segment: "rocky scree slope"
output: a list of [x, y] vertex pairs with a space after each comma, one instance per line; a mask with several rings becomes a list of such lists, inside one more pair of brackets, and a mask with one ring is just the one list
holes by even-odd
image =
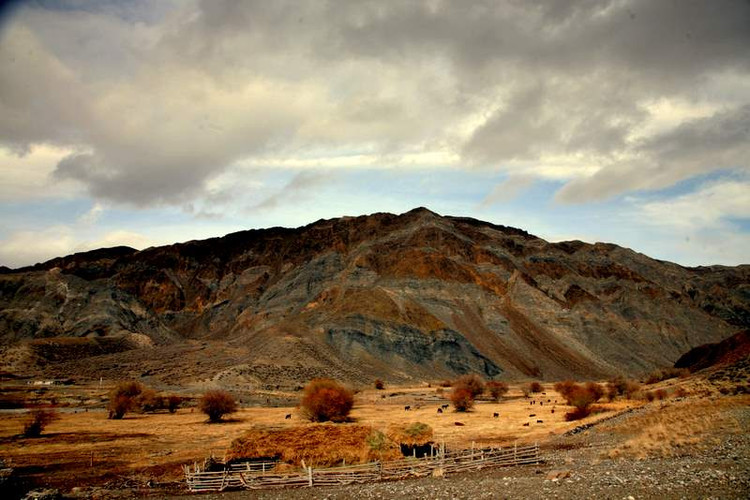
[[[717, 342], [750, 325], [750, 266], [689, 268], [656, 260], [617, 245], [576, 241], [550, 243], [521, 230], [466, 218], [442, 216], [422, 208], [399, 215], [384, 213], [319, 221], [297, 229], [276, 228], [238, 232], [227, 236], [136, 251], [125, 246], [62, 257], [35, 266], [0, 272], [0, 336], [5, 370], [87, 377], [142, 376], [187, 382], [213, 380], [224, 384], [295, 385], [314, 376], [329, 375], [352, 382], [368, 382], [377, 376], [393, 382], [429, 380], [470, 372], [498, 378], [589, 378], [638, 373], [673, 364], [681, 354], [701, 344]], [[77, 346], [74, 356], [59, 355], [61, 342]]]

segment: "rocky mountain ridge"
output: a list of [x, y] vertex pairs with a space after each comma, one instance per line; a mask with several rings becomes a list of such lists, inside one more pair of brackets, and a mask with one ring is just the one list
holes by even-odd
[[[421, 208], [399, 215], [383, 213], [318, 221], [298, 229], [272, 228], [136, 251], [125, 246], [76, 254], [26, 268], [0, 272], [0, 337], [5, 370], [87, 377], [139, 376], [201, 384], [294, 385], [314, 376], [329, 375], [358, 383], [381, 377], [391, 381], [432, 380], [472, 371], [494, 378], [598, 378], [620, 373], [635, 374], [672, 364], [682, 354], [699, 345], [719, 341], [750, 325], [750, 266], [689, 268], [657, 260], [612, 244], [575, 242], [549, 243], [522, 230], [467, 218], [442, 216]], [[62, 337], [70, 345], [89, 345], [75, 356], [53, 356]], [[123, 339], [119, 342], [99, 342], [91, 349], [91, 338]]]

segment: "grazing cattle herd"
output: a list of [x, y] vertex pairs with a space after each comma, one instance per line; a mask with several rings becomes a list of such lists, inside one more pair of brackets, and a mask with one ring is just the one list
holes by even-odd
[[[443, 404], [437, 408], [437, 414], [442, 414], [449, 408], [450, 404]], [[537, 401], [533, 398], [528, 404], [533, 405], [539, 403], [540, 406], [543, 406], [544, 401]], [[404, 405], [404, 411], [412, 411], [412, 406], [410, 405]], [[496, 412], [492, 412], [492, 418], [500, 418], [500, 413]], [[529, 414], [529, 418], [533, 418], [537, 416], [537, 414], [533, 413]], [[541, 424], [543, 423], [543, 419], [537, 419], [535, 423]], [[455, 422], [455, 425], [460, 426], [466, 425], [461, 422]], [[421, 409], [421, 405], [417, 405], [413, 408], [417, 410]], [[551, 410], [551, 413], [554, 414], [555, 412], [554, 406]], [[523, 426], [529, 426], [529, 422], [523, 424]], [[547, 402], [551, 404], [551, 399], [548, 399]], [[291, 418], [291, 415], [287, 415], [286, 419], [287, 418]], [[555, 404], [558, 402], [555, 400]]]

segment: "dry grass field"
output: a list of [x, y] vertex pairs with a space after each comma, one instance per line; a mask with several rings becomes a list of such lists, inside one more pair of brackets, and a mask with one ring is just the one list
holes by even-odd
[[[69, 408], [59, 411], [59, 418], [50, 424], [39, 438], [20, 438], [24, 417], [22, 413], [3, 412], [0, 416], [0, 458], [22, 475], [39, 484], [67, 488], [83, 485], [117, 483], [128, 477], [142, 484], [149, 480], [162, 483], [181, 480], [181, 465], [202, 460], [210, 454], [222, 459], [232, 440], [254, 427], [277, 428], [320, 425], [302, 421], [295, 407], [244, 407], [225, 423], [207, 424], [206, 417], [195, 409], [184, 408], [175, 413], [138, 414], [128, 413], [123, 420], [108, 420], [105, 410]], [[435, 442], [444, 442], [450, 447], [468, 448], [473, 445], [510, 445], [544, 440], [581, 424], [597, 420], [639, 402], [619, 401], [597, 405], [603, 410], [581, 421], [565, 423], [562, 399], [549, 385], [545, 387], [546, 395], [537, 394], [533, 405], [521, 395], [519, 387], [514, 387], [500, 402], [478, 401], [473, 411], [458, 414], [450, 407], [440, 414], [436, 410], [447, 401], [448, 388], [442, 397], [434, 387], [391, 387], [383, 391], [365, 390], [357, 394], [351, 416], [354, 424], [385, 431], [390, 427], [422, 422], [434, 428]], [[81, 392], [91, 402], [101, 397], [95, 388], [82, 387]], [[59, 389], [70, 392], [73, 388]]]

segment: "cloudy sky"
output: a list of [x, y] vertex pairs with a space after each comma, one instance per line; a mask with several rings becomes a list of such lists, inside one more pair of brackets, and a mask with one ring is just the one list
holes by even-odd
[[125, 243], [136, 248], [219, 235], [247, 228], [302, 225], [323, 218], [387, 211], [397, 213], [422, 205], [442, 214], [463, 215], [524, 229], [550, 240], [611, 241], [657, 258], [693, 265], [750, 263], [750, 3], [744, 0], [488, 1], [174, 1], [72, 1], [22, 1], [0, 11], [0, 265], [15, 267], [82, 250]]

